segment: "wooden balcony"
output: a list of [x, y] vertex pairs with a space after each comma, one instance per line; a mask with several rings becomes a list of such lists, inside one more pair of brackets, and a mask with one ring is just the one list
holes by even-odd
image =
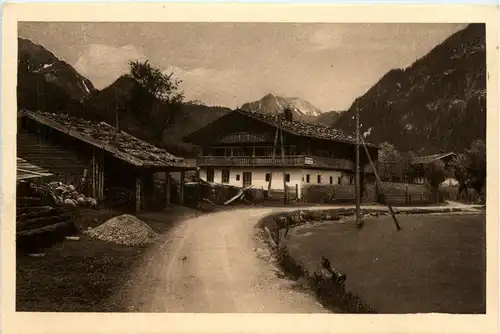
[[[274, 166], [278, 167], [282, 166], [282, 161], [281, 157], [261, 157], [235, 156], [231, 157], [215, 156], [203, 156], [197, 158], [197, 166], [227, 166], [250, 167], [264, 167], [268, 166], [272, 167]], [[304, 165], [304, 157], [298, 156], [286, 156], [283, 165], [286, 167], [298, 167]]]
[[[217, 156], [201, 156], [197, 158], [196, 164], [201, 167], [209, 166], [214, 167], [218, 166], [223, 167], [282, 167], [280, 166], [289, 167], [316, 168], [354, 171], [354, 162], [347, 159], [339, 159], [318, 157], [306, 156], [285, 156], [283, 164], [280, 156], [274, 157], [276, 158], [265, 156], [257, 156], [253, 157], [249, 156], [235, 156], [231, 157]], [[372, 173], [372, 167], [366, 164], [365, 169], [365, 173]]]
[[254, 133], [240, 132], [238, 133], [234, 133], [228, 134], [218, 139], [217, 142], [222, 143], [227, 143], [231, 144], [238, 143], [254, 143], [271, 142], [275, 139], [271, 134], [267, 133]]

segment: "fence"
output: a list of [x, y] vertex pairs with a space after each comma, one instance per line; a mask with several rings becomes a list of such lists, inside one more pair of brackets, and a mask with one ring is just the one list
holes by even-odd
[[439, 200], [436, 193], [433, 193], [430, 189], [423, 185], [409, 184], [394, 182], [382, 182], [383, 192], [376, 188], [377, 196], [376, 201], [382, 204], [400, 205], [423, 205], [436, 204], [443, 201], [446, 197], [440, 190], [439, 195]]
[[[426, 186], [422, 185], [409, 184], [394, 182], [382, 182], [383, 193], [376, 185], [376, 183], [366, 183], [363, 194], [362, 202], [366, 203], [375, 202], [400, 206], [411, 205], [422, 205], [437, 204], [436, 194], [430, 191]], [[355, 185], [308, 185], [303, 187], [302, 192], [302, 201], [306, 203], [355, 203], [356, 194]], [[439, 201], [451, 198], [450, 194], [443, 189], [440, 189], [439, 197]]]
[[[302, 188], [302, 200], [306, 203], [324, 203], [347, 202], [355, 202], [356, 195], [355, 185], [307, 185]], [[376, 200], [374, 183], [366, 183], [363, 196], [363, 201], [368, 202], [372, 202]]]
[[[287, 188], [287, 199], [289, 202], [292, 201], [297, 201], [299, 200], [298, 191], [298, 185], [296, 185], [291, 187], [289, 186], [285, 187]], [[285, 191], [282, 189], [271, 189], [270, 192], [270, 198], [268, 199], [275, 200], [279, 200], [284, 201]]]

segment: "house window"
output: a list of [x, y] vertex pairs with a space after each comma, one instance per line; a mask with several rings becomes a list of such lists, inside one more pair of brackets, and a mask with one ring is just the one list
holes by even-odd
[[236, 181], [239, 181], [240, 179], [240, 174], [236, 174]]
[[288, 174], [285, 174], [285, 182], [290, 182], [290, 174], [286, 173]]
[[338, 183], [340, 186], [341, 182], [341, 177], [338, 177]]
[[329, 183], [332, 184], [333, 184], [333, 178], [331, 175], [329, 178]]
[[230, 175], [230, 171], [227, 169], [223, 169], [222, 172], [222, 183], [229, 183]]
[[214, 182], [214, 170], [212, 169], [207, 169], [206, 173], [207, 177], [207, 181], [210, 182]]
[[265, 181], [268, 182], [270, 181], [271, 175], [270, 173], [266, 173], [265, 176]]
[[308, 173], [306, 176], [306, 183], [310, 183], [310, 176]]
[[320, 184], [321, 182], [321, 175], [317, 175], [317, 183]]

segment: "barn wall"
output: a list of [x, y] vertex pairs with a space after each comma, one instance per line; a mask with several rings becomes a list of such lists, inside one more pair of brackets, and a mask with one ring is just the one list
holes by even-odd
[[17, 136], [17, 156], [50, 171], [55, 174], [55, 179], [62, 181], [62, 182], [75, 183], [79, 182], [83, 175], [84, 169], [91, 170], [91, 162], [90, 158], [86, 153], [56, 144], [44, 138], [40, 135], [20, 127]]

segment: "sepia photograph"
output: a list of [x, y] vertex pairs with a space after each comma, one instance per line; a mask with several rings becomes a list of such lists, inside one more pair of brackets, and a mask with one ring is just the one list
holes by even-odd
[[487, 205], [498, 206], [497, 176], [487, 172], [487, 129], [490, 113], [488, 100], [490, 76], [487, 61], [487, 24], [483, 22], [246, 22], [181, 22], [26, 20], [16, 22], [15, 106], [15, 181], [15, 237], [15, 312], [269, 314], [393, 314], [487, 315], [487, 270], [487, 250]]

